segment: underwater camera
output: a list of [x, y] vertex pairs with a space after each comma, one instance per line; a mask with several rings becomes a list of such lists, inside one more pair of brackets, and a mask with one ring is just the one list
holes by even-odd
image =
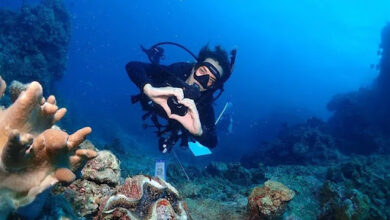
[[[168, 98], [167, 103], [170, 109], [172, 114], [183, 116], [187, 113], [188, 109], [188, 107], [187, 107], [182, 104], [180, 104], [175, 96], [172, 96]], [[188, 98], [193, 100], [197, 100], [200, 96], [200, 89], [198, 85], [197, 84], [193, 84], [193, 85], [189, 86], [191, 85], [186, 86], [183, 88], [184, 98]]]

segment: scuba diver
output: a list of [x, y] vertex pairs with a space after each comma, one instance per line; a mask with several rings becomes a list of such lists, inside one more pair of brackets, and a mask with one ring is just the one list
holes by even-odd
[[232, 114], [228, 113], [222, 117], [220, 121], [217, 125], [218, 130], [220, 130], [223, 134], [228, 136], [232, 134], [233, 130], [233, 118]]
[[[148, 57], [151, 63], [135, 62], [129, 62], [126, 66], [126, 70], [129, 77], [132, 81], [140, 90], [140, 94], [132, 97], [132, 102], [140, 102], [142, 107], [146, 112], [142, 120], [150, 117], [154, 125], [157, 129], [157, 135], [159, 138], [159, 150], [163, 153], [169, 152], [176, 143], [181, 139], [181, 146], [188, 147], [188, 142], [197, 142], [210, 149], [216, 147], [217, 143], [214, 110], [212, 105], [215, 99], [219, 97], [223, 91], [223, 85], [229, 78], [232, 72], [236, 54], [236, 49], [232, 50], [230, 61], [226, 51], [219, 46], [212, 50], [206, 45], [202, 48], [197, 56], [181, 45], [173, 42], [163, 42], [155, 45], [148, 49], [141, 47]], [[159, 46], [164, 44], [175, 45], [185, 50], [195, 58], [195, 63], [180, 62], [169, 65], [160, 65], [160, 59], [164, 58], [163, 54], [164, 50]], [[160, 118], [166, 119], [166, 124], [161, 123]], [[218, 96], [214, 97], [214, 93], [220, 89]]]
[[[222, 110], [215, 123], [215, 125], [217, 125], [218, 130], [223, 134], [227, 135], [228, 137], [233, 131], [233, 116], [231, 110], [230, 113], [228, 111], [232, 106], [233, 105], [231, 102], [227, 102]], [[227, 111], [228, 113], [226, 113]]]

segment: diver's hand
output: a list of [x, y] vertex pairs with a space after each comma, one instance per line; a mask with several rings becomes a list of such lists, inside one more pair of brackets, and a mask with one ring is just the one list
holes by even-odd
[[167, 87], [162, 87], [158, 88], [154, 87], [150, 84], [146, 84], [143, 88], [143, 90], [144, 94], [148, 96], [151, 100], [159, 105], [163, 108], [169, 118], [171, 115], [171, 111], [167, 103], [167, 99], [172, 96], [176, 97], [178, 101], [183, 100], [184, 96], [183, 90], [181, 88]]
[[178, 115], [174, 114], [170, 114], [168, 118], [174, 119], [181, 123], [183, 126], [185, 128], [192, 134], [196, 136], [201, 136], [203, 133], [199, 116], [199, 114], [194, 101], [191, 99], [185, 98], [177, 101], [181, 104], [182, 104], [188, 108], [188, 109], [187, 113], [183, 116]]

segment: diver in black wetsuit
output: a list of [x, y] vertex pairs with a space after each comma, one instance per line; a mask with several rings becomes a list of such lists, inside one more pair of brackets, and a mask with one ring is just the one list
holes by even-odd
[[[144, 109], [166, 119], [169, 123], [165, 127], [165, 131], [158, 132], [160, 139], [159, 149], [164, 153], [170, 151], [172, 146], [181, 138], [182, 140], [182, 146], [188, 146], [188, 141], [195, 140], [201, 144], [209, 148], [214, 148], [217, 144], [217, 137], [214, 123], [215, 123], [214, 111], [212, 105], [214, 98], [213, 93], [219, 89], [223, 90], [223, 85], [231, 74], [235, 56], [235, 49], [232, 53], [232, 59], [229, 63], [227, 52], [218, 46], [212, 51], [206, 45], [200, 52], [197, 58], [197, 63], [175, 63], [168, 66], [136, 62], [129, 62], [126, 66], [126, 70], [130, 78], [141, 91], [139, 99]], [[176, 113], [170, 104], [169, 97], [175, 97], [176, 104], [182, 106], [187, 109], [183, 114]], [[188, 92], [194, 89], [198, 91], [197, 97], [191, 97]], [[161, 126], [155, 116], [154, 121], [157, 126]], [[169, 137], [161, 138], [163, 134], [169, 132]], [[177, 80], [183, 84], [177, 84]]]

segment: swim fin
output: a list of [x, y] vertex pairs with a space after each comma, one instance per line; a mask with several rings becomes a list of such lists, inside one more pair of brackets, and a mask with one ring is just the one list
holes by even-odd
[[212, 153], [209, 148], [208, 148], [204, 146], [198, 142], [188, 142], [189, 146], [189, 148], [194, 155], [195, 156], [200, 156], [212, 154]]

